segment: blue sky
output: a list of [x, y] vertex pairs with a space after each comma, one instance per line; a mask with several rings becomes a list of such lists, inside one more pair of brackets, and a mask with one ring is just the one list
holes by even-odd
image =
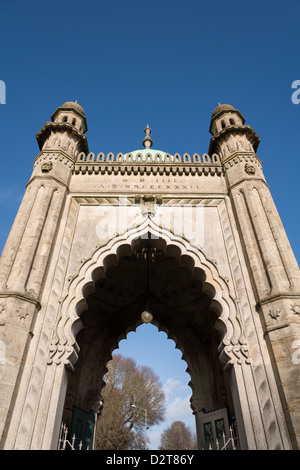
[[[57, 107], [66, 101], [77, 100], [85, 109], [88, 125], [87, 135], [90, 151], [124, 153], [141, 148], [146, 123], [152, 128], [153, 147], [171, 153], [203, 153], [208, 150], [210, 137], [209, 128], [211, 113], [218, 103], [228, 103], [239, 109], [261, 138], [257, 154], [262, 160], [265, 175], [297, 259], [300, 260], [299, 223], [299, 179], [300, 161], [299, 148], [300, 106], [292, 103], [292, 82], [300, 79], [299, 60], [299, 28], [300, 4], [298, 0], [244, 2], [233, 0], [211, 2], [198, 0], [131, 0], [87, 1], [2, 0], [0, 7], [0, 79], [6, 84], [6, 104], [0, 104], [1, 167], [0, 178], [0, 212], [1, 216], [0, 251], [2, 250], [32, 171], [33, 160], [39, 152], [35, 136]], [[165, 345], [171, 345], [171, 350], [163, 354], [170, 359], [170, 368], [160, 372], [164, 383], [169, 379], [178, 380], [186, 385], [183, 363], [174, 353], [174, 342], [162, 341]], [[163, 333], [152, 335], [152, 326], [146, 330], [153, 345]], [[126, 351], [131, 355], [140, 348], [132, 339], [132, 351]], [[173, 370], [173, 363], [178, 363], [178, 377]], [[182, 389], [181, 399], [185, 398], [186, 389]]]

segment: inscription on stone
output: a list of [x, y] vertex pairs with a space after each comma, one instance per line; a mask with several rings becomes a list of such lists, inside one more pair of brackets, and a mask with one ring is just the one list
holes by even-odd
[[120, 179], [116, 179], [114, 184], [106, 184], [102, 183], [99, 185], [99, 189], [107, 189], [109, 188], [115, 190], [138, 190], [145, 191], [143, 190], [159, 191], [182, 191], [199, 190], [201, 189], [201, 185], [191, 180], [187, 182], [182, 182], [182, 177], [181, 179], [177, 178], [148, 178], [131, 178], [130, 180], [127, 178]]

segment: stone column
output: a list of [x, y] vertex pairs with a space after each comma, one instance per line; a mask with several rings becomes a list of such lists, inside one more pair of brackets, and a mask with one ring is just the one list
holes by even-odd
[[[263, 173], [261, 161], [255, 153], [259, 139], [251, 127], [241, 121], [234, 125], [227, 125], [219, 132], [212, 126], [215, 130], [210, 150], [221, 155], [226, 177], [228, 192], [232, 205], [256, 301], [256, 309], [260, 316], [279, 391], [292, 444], [295, 449], [300, 449], [300, 415], [298, 411], [300, 407], [300, 366], [293, 362], [295, 342], [300, 339], [300, 280], [299, 269], [281, 222]], [[223, 109], [222, 116], [235, 115], [236, 110]]]
[[[1, 447], [5, 447], [5, 441], [14, 410], [15, 400], [18, 393], [22, 372], [24, 367], [29, 346], [34, 333], [36, 318], [41, 307], [40, 302], [48, 266], [50, 262], [57, 232], [65, 202], [73, 167], [78, 151], [82, 151], [82, 145], [86, 149], [86, 138], [80, 130], [85, 119], [68, 104], [68, 108], [64, 108], [61, 112], [55, 113], [55, 119], [53, 123], [47, 123], [40, 132], [37, 137], [41, 152], [35, 160], [33, 172], [29, 182], [22, 202], [0, 260], [0, 346], [1, 350], [0, 371], [0, 425]], [[55, 121], [61, 119], [61, 113], [70, 115], [74, 125]]]
[[256, 308], [260, 315], [278, 386], [293, 447], [298, 450], [300, 443], [300, 416], [297, 411], [300, 405], [300, 370], [299, 365], [293, 363], [293, 345], [300, 337], [300, 303], [299, 270], [283, 229], [278, 222], [279, 217], [274, 204], [270, 204], [271, 196], [269, 190], [263, 181], [249, 180], [240, 182], [230, 189], [230, 194], [237, 216], [237, 220], [257, 302]]

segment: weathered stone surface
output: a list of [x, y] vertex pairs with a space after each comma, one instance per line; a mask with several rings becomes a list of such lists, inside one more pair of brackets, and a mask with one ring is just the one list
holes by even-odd
[[119, 341], [142, 323], [141, 314], [145, 306], [145, 294], [149, 292], [154, 324], [174, 340], [188, 366], [192, 391], [191, 406], [195, 413], [199, 436], [201, 436], [197, 414], [204, 407], [207, 411], [226, 406], [237, 424], [240, 449], [299, 449], [300, 423], [299, 385], [300, 342], [300, 283], [299, 270], [263, 174], [261, 161], [256, 154], [259, 138], [238, 110], [228, 105], [219, 106], [213, 113], [210, 129], [212, 133], [209, 155], [170, 155], [151, 148], [150, 128], [146, 128], [145, 149], [126, 154], [110, 155], [89, 153], [85, 133], [87, 129], [85, 113], [78, 104], [68, 102], [57, 110], [37, 135], [40, 148], [26, 192], [0, 261], [0, 420], [1, 446], [5, 449], [56, 449], [61, 420], [70, 423], [73, 405], [98, 410], [106, 365]]

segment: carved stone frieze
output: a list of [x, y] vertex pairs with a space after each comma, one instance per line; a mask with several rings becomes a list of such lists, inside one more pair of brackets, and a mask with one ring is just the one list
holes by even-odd
[[42, 151], [37, 157], [35, 160], [34, 164], [34, 168], [38, 167], [39, 166], [41, 167], [41, 171], [46, 173], [47, 172], [51, 171], [53, 168], [53, 164], [56, 160], [62, 163], [68, 167], [68, 168], [73, 169], [74, 163], [73, 159], [68, 155], [63, 153], [64, 152], [47, 151], [49, 152]]
[[252, 153], [242, 153], [244, 154], [237, 153], [239, 154], [235, 153], [234, 154], [229, 156], [228, 158], [224, 159], [223, 163], [225, 170], [226, 170], [238, 163], [244, 163], [244, 168], [246, 173], [251, 174], [255, 174], [256, 172], [256, 168], [258, 169], [262, 169], [262, 163], [258, 156]]

